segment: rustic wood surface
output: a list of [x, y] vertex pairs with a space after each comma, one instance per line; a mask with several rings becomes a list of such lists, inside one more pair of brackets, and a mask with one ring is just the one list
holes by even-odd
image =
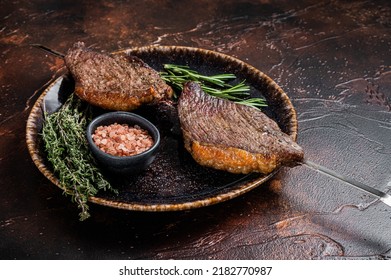
[[39, 172], [28, 154], [25, 139], [26, 120], [33, 104], [48, 83], [65, 71], [63, 61], [31, 47], [34, 42], [65, 52], [75, 41], [83, 41], [94, 49], [108, 51], [154, 44], [192, 46], [218, 51], [238, 58], [256, 67], [274, 79], [289, 95], [298, 113], [299, 129], [298, 143], [304, 147], [307, 158], [386, 192], [391, 188], [391, 5], [389, 1], [229, 1], [156, 1], [98, 1], [12, 0], [1, 1], [0, 36], [0, 259], [386, 259], [391, 258], [391, 209], [371, 196], [302, 166], [283, 169], [269, 182], [244, 195], [224, 203], [191, 211], [160, 213], [131, 212], [91, 204], [92, 217], [84, 222], [78, 222], [78, 208]]

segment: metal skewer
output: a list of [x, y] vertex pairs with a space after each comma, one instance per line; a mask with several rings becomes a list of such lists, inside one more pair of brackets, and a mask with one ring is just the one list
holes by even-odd
[[31, 44], [29, 45], [43, 50], [53, 55], [63, 58], [65, 57], [65, 54], [59, 52], [51, 49], [47, 47], [40, 44]]
[[380, 199], [382, 202], [391, 207], [391, 197], [389, 194], [385, 193], [367, 185], [360, 182], [337, 173], [336, 172], [325, 167], [317, 164], [309, 160], [305, 159], [304, 159], [302, 163], [304, 165], [314, 170], [333, 178], [341, 181], [368, 193]]

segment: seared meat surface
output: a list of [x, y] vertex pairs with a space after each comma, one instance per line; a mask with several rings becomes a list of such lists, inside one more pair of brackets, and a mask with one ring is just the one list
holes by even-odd
[[82, 42], [78, 42], [68, 51], [64, 59], [67, 67], [75, 80], [75, 93], [83, 100], [105, 109], [129, 111], [135, 109], [145, 103], [150, 103], [171, 97], [173, 93], [172, 89], [161, 79], [159, 73], [150, 67], [140, 59], [136, 57], [123, 54], [118, 54], [114, 55], [99, 53], [86, 48]]
[[205, 166], [234, 173], [242, 173], [246, 174], [252, 172], [269, 173], [281, 165], [293, 166], [302, 161], [304, 154], [302, 148], [297, 144], [286, 134], [282, 132], [277, 124], [262, 112], [254, 108], [211, 96], [203, 92], [198, 83], [189, 82], [185, 85], [178, 104], [178, 112], [186, 148], [198, 163]]
[[[205, 94], [196, 82], [187, 82], [178, 101], [178, 114], [183, 135], [185, 147], [199, 164], [209, 167], [234, 173], [243, 173], [258, 172], [266, 174], [283, 165], [293, 166], [302, 161], [304, 154], [302, 148], [298, 145], [289, 136], [282, 132], [276, 123], [259, 110]], [[163, 104], [172, 97], [173, 91], [161, 78], [159, 74], [140, 59], [136, 57], [123, 54], [114, 55], [95, 52], [85, 47], [84, 43], [78, 42], [66, 53], [65, 62], [75, 81], [75, 92], [82, 100], [105, 109], [129, 111], [137, 108], [146, 103], [152, 104], [156, 103]]]

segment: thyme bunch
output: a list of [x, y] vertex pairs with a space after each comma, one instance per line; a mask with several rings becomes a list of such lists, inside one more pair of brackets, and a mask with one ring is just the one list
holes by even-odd
[[245, 80], [236, 85], [231, 84], [228, 82], [237, 78], [234, 74], [221, 74], [209, 76], [203, 75], [194, 70], [193, 70], [186, 66], [171, 64], [164, 64], [165, 71], [160, 72], [160, 77], [178, 91], [183, 91], [183, 84], [188, 81], [194, 81], [199, 83], [204, 92], [216, 97], [226, 99], [245, 105], [259, 109], [263, 107], [267, 106], [266, 101], [262, 98], [250, 98], [250, 87], [245, 84]]
[[54, 168], [54, 172], [58, 177], [62, 188], [65, 194], [71, 195], [73, 202], [77, 203], [80, 213], [80, 220], [86, 220], [89, 216], [88, 197], [96, 195], [99, 190], [113, 190], [110, 184], [103, 176], [95, 165], [94, 160], [89, 150], [85, 134], [87, 124], [91, 117], [91, 113], [77, 97], [72, 93], [62, 107], [57, 111], [49, 115], [45, 112], [45, 120], [42, 132], [42, 136], [47, 154], [47, 158]]

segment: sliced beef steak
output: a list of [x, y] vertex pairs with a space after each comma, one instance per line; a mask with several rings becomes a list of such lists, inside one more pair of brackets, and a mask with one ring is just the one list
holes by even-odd
[[120, 54], [114, 55], [99, 53], [86, 48], [82, 42], [78, 42], [68, 51], [65, 57], [65, 63], [75, 80], [75, 93], [83, 100], [105, 109], [130, 111], [145, 103], [149, 103], [167, 98], [172, 96], [173, 91], [160, 77], [159, 73], [157, 72], [137, 57]]
[[266, 174], [283, 165], [293, 166], [302, 161], [304, 154], [302, 148], [293, 141], [287, 134], [283, 133], [275, 122], [259, 110], [248, 106], [238, 104], [227, 100], [216, 98], [204, 93], [198, 83], [188, 82], [184, 86], [178, 105], [178, 112], [186, 148], [198, 163], [205, 166], [236, 173], [243, 173], [258, 172]]

